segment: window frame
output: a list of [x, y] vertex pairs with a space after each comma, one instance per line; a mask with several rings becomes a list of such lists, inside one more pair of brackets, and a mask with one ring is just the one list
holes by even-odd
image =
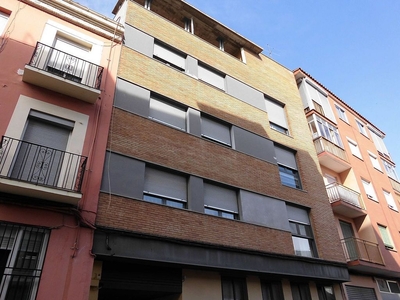
[[[152, 94], [150, 95], [149, 106], [149, 119], [153, 120], [160, 123], [174, 128], [182, 131], [187, 132], [187, 114], [188, 108], [171, 101], [162, 97], [157, 95]], [[156, 111], [152, 108], [152, 103], [156, 103], [156, 105], [160, 105], [161, 103], [161, 106], [167, 107], [176, 113], [176, 115], [180, 114], [182, 115], [178, 117], [183, 121], [184, 126], [183, 128], [164, 119], [156, 116], [151, 115], [153, 114], [151, 113]], [[181, 119], [182, 117], [185, 119]]]
[[[4, 227], [4, 232], [0, 239], [4, 243], [7, 230], [7, 227], [11, 229], [9, 240], [4, 244], [0, 244], [0, 249], [5, 250], [11, 249], [10, 250], [3, 274], [1, 274], [0, 287], [1, 294], [5, 291], [4, 298], [8, 297], [8, 293], [14, 277], [19, 278], [17, 282], [18, 286], [18, 292], [21, 292], [20, 286], [21, 282], [26, 284], [27, 280], [21, 280], [21, 276], [23, 278], [29, 277], [32, 281], [29, 283], [29, 286], [25, 292], [28, 292], [28, 298], [31, 299], [35, 298], [39, 285], [49, 240], [50, 230], [42, 227], [28, 226], [17, 224], [2, 222], [0, 222], [0, 228]], [[26, 235], [28, 238], [28, 247], [32, 245], [32, 239], [34, 248], [39, 247], [37, 252], [25, 250], [26, 251], [21, 250], [24, 245]], [[21, 256], [23, 256], [23, 267], [18, 268], [17, 264], [21, 261]], [[32, 266], [32, 257], [35, 257], [34, 252], [36, 255], [35, 267]], [[42, 238], [37, 245], [37, 236], [39, 233], [42, 237]], [[27, 258], [30, 266], [26, 267], [26, 260]], [[14, 269], [16, 269], [17, 273], [13, 273]], [[10, 245], [10, 240], [12, 240], [12, 244]]]
[[367, 130], [366, 129], [366, 125], [364, 123], [357, 119], [355, 119], [356, 123], [360, 133], [366, 137], [368, 138]]
[[5, 31], [7, 27], [8, 22], [11, 14], [11, 12], [1, 11], [0, 9], [0, 20], [4, 20], [2, 21], [0, 21], [0, 36], [2, 36]]
[[[198, 62], [198, 79], [201, 81], [218, 89], [224, 91], [226, 90], [226, 74], [223, 73], [203, 63]], [[203, 76], [207, 74], [212, 76], [209, 76], [213, 79], [215, 79], [211, 77], [214, 77], [218, 79], [218, 80], [214, 82], [214, 80], [210, 80], [208, 76]], [[222, 82], [216, 82], [220, 80], [224, 81]]]
[[395, 181], [399, 181], [399, 179], [396, 172], [395, 167], [395, 166], [383, 159], [382, 160], [386, 173], [388, 176], [389, 177], [395, 180]]
[[[181, 209], [187, 209], [188, 205], [188, 180], [186, 174], [179, 173], [174, 171], [161, 168], [154, 167], [151, 165], [146, 165], [145, 169], [144, 178], [144, 184], [143, 191], [142, 200], [151, 203], [153, 203]], [[173, 196], [174, 195], [162, 194], [156, 191], [161, 188], [157, 184], [153, 185], [154, 183], [154, 177], [156, 183], [158, 177], [163, 176], [162, 173], [165, 173], [165, 175], [170, 176], [172, 180], [176, 182], [185, 181], [179, 184], [185, 189], [183, 191], [179, 191], [178, 194], [181, 193], [186, 194], [184, 199]], [[150, 189], [147, 189], [146, 185], [150, 185]], [[153, 175], [150, 176], [150, 184], [149, 181], [149, 173]], [[154, 191], [154, 186], [158, 187]], [[171, 192], [171, 189], [168, 191], [166, 192]], [[176, 205], [179, 204], [179, 206]]]
[[[315, 240], [311, 224], [309, 217], [309, 211], [306, 209], [298, 206], [292, 205], [285, 205], [288, 213], [288, 220], [292, 236], [293, 245], [296, 256], [309, 257], [314, 257], [314, 258], [318, 257]], [[296, 252], [302, 250], [296, 248], [295, 240], [302, 240], [308, 242], [309, 251], [310, 255], [304, 255]]]
[[378, 228], [383, 242], [386, 249], [392, 250], [394, 249], [394, 245], [393, 240], [391, 237], [390, 232], [387, 226], [380, 224], [378, 224]]
[[[222, 299], [225, 300], [248, 300], [248, 294], [246, 278], [235, 277], [227, 276], [221, 276], [221, 285]], [[233, 298], [228, 295], [226, 295], [227, 291], [226, 290], [226, 285], [230, 285], [231, 290]], [[236, 295], [237, 289], [239, 289], [239, 291], [240, 295]]]
[[387, 203], [389, 208], [393, 210], [398, 211], [397, 204], [396, 206], [395, 200], [393, 196], [390, 192], [384, 189], [382, 190]]
[[375, 169], [381, 172], [382, 172], [382, 169], [380, 165], [378, 157], [374, 154], [372, 152], [368, 151], [369, 156], [371, 161], [371, 163], [374, 168]]
[[[378, 199], [376, 192], [371, 181], [366, 180], [362, 178], [361, 177], [362, 184], [364, 188], [365, 193], [366, 193], [368, 199], [370, 199], [376, 202], [379, 202]], [[371, 192], [372, 194], [372, 195], [370, 194]]]
[[280, 102], [265, 95], [264, 95], [266, 110], [268, 116], [270, 127], [270, 128], [286, 135], [289, 135], [288, 125], [285, 107], [285, 104]]
[[[331, 285], [322, 285], [318, 284], [317, 287], [317, 289], [319, 300], [334, 300], [336, 299], [333, 286]], [[328, 295], [328, 293], [327, 288], [331, 289], [331, 296]]]
[[348, 137], [347, 136], [347, 140], [349, 145], [350, 151], [352, 154], [354, 156], [362, 160], [363, 160], [360, 149], [357, 143], [358, 142], [356, 142]]
[[[204, 213], [208, 215], [220, 217], [227, 219], [236, 220], [240, 220], [239, 212], [238, 193], [236, 189], [225, 186], [214, 182], [205, 181], [203, 182], [204, 196]], [[223, 199], [228, 199], [228, 202], [222, 203], [222, 205], [215, 204], [215, 202], [221, 202], [219, 201], [214, 201], [215, 198], [214, 193], [220, 194], [221, 192], [224, 193], [225, 192], [229, 194]], [[209, 198], [207, 194], [211, 194], [213, 196]], [[233, 196], [231, 200], [229, 200], [229, 196]], [[232, 206], [228, 208], [226, 206]], [[206, 191], [210, 191], [207, 193]], [[228, 203], [228, 205], [224, 204]]]
[[[201, 136], [206, 139], [212, 141], [219, 143], [219, 144], [233, 148], [232, 137], [232, 125], [221, 120], [205, 114], [201, 113]], [[229, 142], [222, 140], [217, 137], [210, 135], [208, 131], [205, 133], [202, 131], [207, 128], [206, 127], [203, 122], [211, 124], [214, 124], [219, 127], [224, 128], [229, 132], [227, 136], [225, 137], [229, 137]]]
[[[162, 63], [179, 71], [184, 72], [185, 72], [186, 66], [186, 61], [187, 55], [157, 40], [154, 41], [153, 50], [153, 58], [158, 61], [162, 62]], [[180, 64], [177, 64], [176, 61], [171, 61], [177, 59], [178, 60], [182, 59], [180, 60], [184, 61]], [[168, 54], [163, 56], [164, 55], [160, 55], [159, 52], [164, 52]], [[172, 60], [165, 57], [167, 56], [172, 56], [173, 58]]]
[[283, 289], [282, 284], [282, 282], [277, 280], [261, 280], [262, 298], [262, 300], [279, 300], [284, 299]]
[[344, 122], [348, 123], [348, 119], [346, 114], [346, 110], [342, 108], [342, 107], [337, 104], [335, 104], [335, 106], [337, 113], [339, 117], [339, 119], [343, 120]]

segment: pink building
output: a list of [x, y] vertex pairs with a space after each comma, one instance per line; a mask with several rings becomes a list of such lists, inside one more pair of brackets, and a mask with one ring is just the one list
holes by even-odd
[[0, 232], [0, 299], [88, 299], [91, 282], [94, 257], [91, 252], [98, 197], [111, 112], [122, 31], [118, 22], [109, 19], [71, 1], [11, 0], [2, 0], [0, 4]]

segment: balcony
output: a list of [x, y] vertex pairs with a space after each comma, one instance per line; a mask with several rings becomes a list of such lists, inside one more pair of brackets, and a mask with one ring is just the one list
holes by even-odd
[[392, 188], [396, 191], [399, 192], [400, 192], [400, 183], [397, 181], [389, 177], [389, 179], [391, 183]]
[[338, 214], [351, 218], [355, 218], [361, 216], [366, 215], [365, 208], [360, 194], [359, 193], [336, 183], [332, 183], [334, 184], [327, 185], [326, 188], [330, 203], [331, 203], [333, 211]]
[[347, 160], [346, 152], [342, 148], [331, 142], [323, 137], [319, 137], [314, 140], [314, 146], [315, 146], [320, 164], [338, 173], [340, 173], [348, 169], [351, 167]]
[[[385, 264], [380, 250], [378, 244], [368, 241], [360, 239], [353, 237], [341, 239], [341, 241], [345, 257], [350, 267], [351, 265], [355, 269], [360, 269], [366, 270], [372, 267], [373, 268], [384, 266]], [[369, 265], [370, 263], [378, 265], [378, 266]]]
[[94, 64], [62, 51], [56, 49], [38, 42], [29, 64], [25, 66], [23, 77], [23, 81], [57, 92], [91, 103], [95, 103], [101, 92], [100, 87], [103, 71], [103, 67]]
[[1, 141], [0, 156], [0, 191], [8, 193], [29, 196], [59, 202], [72, 204], [76, 205], [81, 197], [81, 187], [84, 175], [87, 158], [79, 155], [43, 146], [22, 141], [9, 137], [3, 136]]

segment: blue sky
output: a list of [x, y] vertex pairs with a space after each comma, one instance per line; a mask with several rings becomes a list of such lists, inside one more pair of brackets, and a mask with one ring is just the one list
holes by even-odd
[[[345, 0], [325, 1], [313, 1], [255, 0], [251, 1], [235, 0], [188, 0], [187, 2], [262, 47], [265, 54], [291, 70], [302, 68], [331, 91], [379, 128], [386, 133], [385, 143], [394, 161], [398, 163], [397, 172], [400, 176], [400, 134], [398, 130], [400, 126], [400, 96], [398, 91], [400, 84], [400, 2], [396, 0], [378, 1], [374, 0], [352, 1]], [[76, 0], [81, 4], [112, 18], [111, 11], [118, 0]]]

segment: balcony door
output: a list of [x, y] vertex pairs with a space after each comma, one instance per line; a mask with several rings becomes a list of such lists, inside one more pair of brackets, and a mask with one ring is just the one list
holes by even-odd
[[359, 256], [357, 250], [357, 246], [352, 225], [352, 224], [340, 220], [340, 225], [343, 237], [343, 239], [344, 245], [346, 249], [345, 250], [347, 253], [347, 257], [350, 261], [357, 260]]
[[35, 111], [31, 111], [26, 126], [22, 140], [19, 144], [11, 174], [11, 177], [18, 180], [30, 182], [35, 184], [46, 185], [55, 187], [58, 183], [60, 173], [62, 169], [63, 160], [69, 137], [71, 133], [74, 122], [48, 115]]
[[71, 40], [64, 37], [56, 36], [54, 43], [54, 49], [51, 50], [51, 54], [47, 66], [47, 70], [54, 74], [76, 82], [81, 83], [87, 66], [86, 59], [87, 61], [91, 49], [88, 47], [77, 43]]

